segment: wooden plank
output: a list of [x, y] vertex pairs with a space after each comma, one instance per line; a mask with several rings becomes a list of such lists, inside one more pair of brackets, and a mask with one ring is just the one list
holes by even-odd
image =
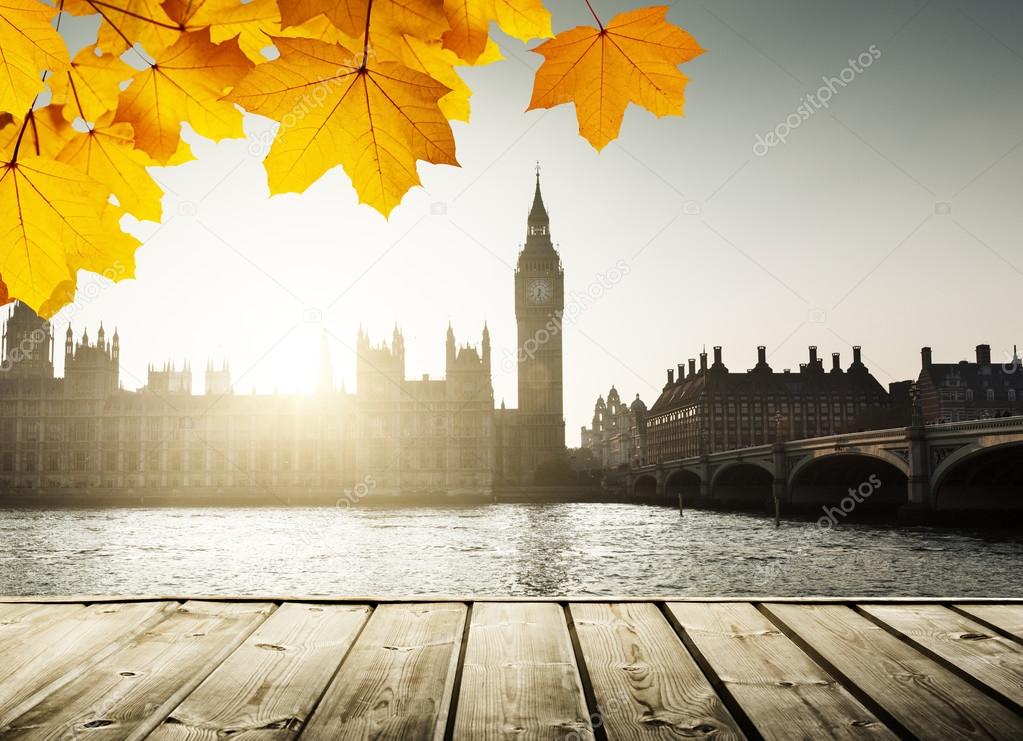
[[633, 740], [707, 737], [717, 739], [745, 739], [736, 723], [656, 605], [648, 603], [630, 604], [600, 604], [571, 604], [570, 614], [596, 701], [596, 717], [610, 739]]
[[454, 739], [515, 739], [525, 741], [569, 738], [577, 741], [594, 738], [563, 609], [551, 603], [481, 603], [473, 606], [454, 730]]
[[178, 607], [177, 603], [147, 603], [143, 604], [101, 604], [74, 611], [62, 619], [46, 623], [16, 640], [6, 641], [3, 647], [3, 660], [0, 664], [0, 728], [5, 727], [11, 720], [24, 712], [62, 685], [82, 675], [94, 664], [117, 650], [160, 621]]
[[1023, 605], [1007, 604], [991, 604], [957, 604], [956, 608], [997, 628], [1022, 640], [1023, 640]]
[[[414, 597], [399, 595], [356, 595], [334, 596], [285, 594], [237, 595], [224, 594], [202, 595], [190, 594], [150, 595], [84, 595], [0, 597], [0, 603], [116, 603], [166, 601], [281, 602], [295, 602], [325, 604], [394, 604], [416, 602]], [[859, 602], [912, 604], [943, 604], [954, 603], [1023, 605], [1023, 598], [992, 598], [953, 596], [943, 597], [810, 596], [806, 597], [779, 597], [763, 595], [724, 597], [695, 597], [679, 595], [617, 596], [603, 595], [571, 597], [571, 602], [588, 603], [623, 602], [744, 603], [845, 604]], [[441, 595], [429, 597], [428, 602], [494, 603], [564, 603], [565, 597], [527, 597], [503, 595]]]
[[87, 674], [63, 686], [1, 730], [4, 739], [113, 739], [140, 738], [153, 729], [232, 651], [263, 621], [274, 607], [267, 604], [189, 602], [173, 611], [165, 620], [154, 626], [136, 640], [92, 667]]
[[840, 606], [770, 604], [767, 609], [841, 674], [850, 680], [910, 732], [921, 739], [1023, 738], [1023, 718], [853, 610]]
[[377, 608], [322, 699], [303, 734], [303, 738], [322, 739], [399, 739], [413, 741], [443, 738], [451, 702], [467, 611], [465, 604], [389, 604]]
[[0, 605], [0, 654], [4, 653], [5, 647], [24, 640], [26, 636], [36, 630], [70, 616], [85, 609], [84, 604], [21, 604], [9, 603]]
[[368, 606], [322, 606], [288, 603], [278, 609], [188, 697], [148, 738], [155, 741], [215, 741], [230, 734], [231, 741], [291, 739], [297, 736], [370, 613]]
[[862, 610], [895, 629], [915, 643], [939, 656], [1007, 698], [1018, 706], [1023, 705], [1023, 645], [994, 633], [981, 624], [944, 607], [936, 605], [924, 606], [860, 605]]
[[887, 739], [896, 737], [880, 720], [779, 630], [752, 605], [670, 603], [667, 608], [679, 631], [683, 633], [764, 739], [821, 738], [850, 739]]

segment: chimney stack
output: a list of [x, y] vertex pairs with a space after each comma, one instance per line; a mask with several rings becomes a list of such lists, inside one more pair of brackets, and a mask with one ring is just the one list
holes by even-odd
[[758, 364], [762, 365], [766, 364], [766, 346], [758, 346]]
[[984, 344], [976, 346], [976, 351], [977, 363], [980, 365], [991, 365], [991, 349], [990, 345]]
[[708, 356], [705, 351], [700, 353], [700, 371], [704, 373], [707, 369], [707, 362]]
[[688, 373], [690, 377], [696, 374], [696, 360], [692, 358], [688, 360]]
[[862, 364], [862, 353], [861, 346], [853, 346], [853, 355], [854, 357], [853, 364], [858, 366]]
[[841, 363], [841, 358], [840, 353], [837, 352], [832, 354], [833, 363], [832, 368], [832, 372], [838, 373], [842, 372]]
[[922, 368], [926, 369], [932, 366], [932, 347], [923, 347], [921, 351], [922, 361]]
[[679, 381], [684, 380], [685, 376], [685, 367], [684, 363], [680, 363], [677, 365], [678, 373], [678, 377]]
[[812, 369], [818, 365], [818, 346], [809, 346], [809, 365]]
[[674, 383], [674, 370], [672, 369], [668, 369], [667, 372], [667, 381], [668, 385], [670, 385]]
[[716, 346], [713, 348], [714, 354], [714, 365], [722, 365], [722, 346]]

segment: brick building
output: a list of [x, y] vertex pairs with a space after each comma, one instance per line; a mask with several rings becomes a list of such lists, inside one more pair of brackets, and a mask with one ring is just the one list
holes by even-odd
[[1014, 347], [1012, 357], [1000, 362], [993, 362], [990, 345], [983, 344], [976, 347], [975, 362], [964, 360], [954, 363], [934, 363], [931, 347], [921, 349], [922, 367], [917, 383], [920, 404], [926, 424], [1012, 416], [1023, 413], [1023, 365]]

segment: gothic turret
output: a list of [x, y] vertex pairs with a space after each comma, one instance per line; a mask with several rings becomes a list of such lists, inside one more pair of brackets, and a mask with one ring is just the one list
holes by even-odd
[[491, 340], [489, 331], [486, 321], [483, 328], [482, 345], [482, 359], [484, 366], [489, 374], [491, 367]]
[[11, 372], [15, 376], [28, 376], [46, 378], [53, 378], [53, 336], [49, 322], [39, 317], [28, 305], [18, 302], [13, 307], [3, 331], [2, 345], [3, 363], [2, 368], [3, 372]]

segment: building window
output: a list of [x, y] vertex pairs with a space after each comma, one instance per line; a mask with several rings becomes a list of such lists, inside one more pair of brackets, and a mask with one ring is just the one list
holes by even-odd
[[987, 401], [994, 401], [995, 399], [995, 393], [994, 389], [988, 389], [987, 392]]
[[1015, 389], [1008, 389], [1008, 401], [1013, 402], [1017, 401], [1017, 393]]

